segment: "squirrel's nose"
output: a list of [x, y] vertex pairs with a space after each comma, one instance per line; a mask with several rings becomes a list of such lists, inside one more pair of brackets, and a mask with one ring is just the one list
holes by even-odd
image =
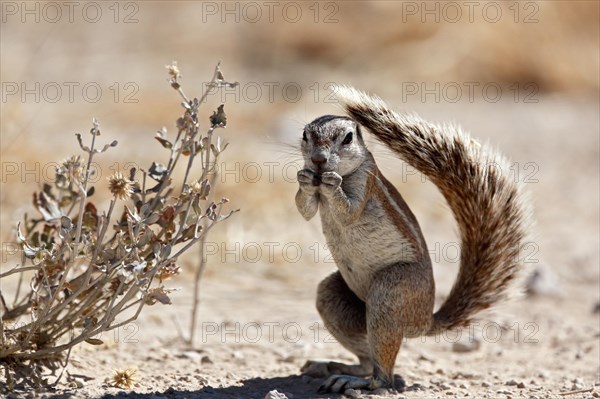
[[327, 158], [327, 153], [324, 151], [316, 151], [311, 155], [311, 160], [316, 166], [320, 166], [327, 162], [328, 156]]

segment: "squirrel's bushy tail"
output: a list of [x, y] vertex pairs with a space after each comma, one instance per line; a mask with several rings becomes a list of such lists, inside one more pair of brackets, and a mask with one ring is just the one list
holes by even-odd
[[427, 176], [439, 189], [448, 203], [457, 221], [461, 240], [461, 261], [459, 273], [448, 298], [433, 316], [433, 322], [428, 334], [435, 334], [449, 329], [468, 325], [476, 314], [506, 297], [509, 283], [516, 278], [520, 268], [520, 258], [529, 229], [530, 211], [519, 184], [510, 173], [508, 161], [498, 153], [474, 141], [457, 127], [431, 124], [414, 115], [401, 115], [391, 110], [380, 98], [370, 96], [351, 87], [337, 87], [337, 98], [350, 116], [373, 133], [379, 140], [396, 153], [403, 160]]

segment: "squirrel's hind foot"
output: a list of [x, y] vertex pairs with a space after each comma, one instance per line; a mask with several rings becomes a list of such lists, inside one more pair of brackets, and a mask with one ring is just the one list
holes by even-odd
[[376, 394], [395, 394], [399, 392], [403, 392], [405, 388], [405, 383], [403, 378], [397, 375], [394, 376], [396, 380], [394, 386], [390, 386], [383, 381], [373, 377], [368, 378], [356, 377], [349, 375], [331, 375], [319, 388], [318, 393], [343, 393], [348, 389], [362, 389], [372, 391]]
[[342, 363], [330, 361], [318, 361], [308, 360], [301, 369], [302, 374], [317, 378], [325, 378], [334, 375], [349, 375], [359, 377], [364, 377], [372, 375], [373, 371], [373, 367], [370, 363], [368, 364], [363, 363], [356, 365], [350, 365]]
[[379, 394], [394, 393], [399, 393], [393, 386], [388, 386], [382, 381], [373, 377], [369, 378], [364, 378], [347, 375], [331, 375], [319, 388], [317, 393], [343, 393], [349, 389], [360, 389], [372, 391]]
[[371, 385], [374, 380], [365, 378], [352, 376], [348, 375], [332, 375], [319, 387], [318, 392], [321, 393], [344, 393], [348, 389], [367, 389], [372, 390], [380, 387], [372, 386]]

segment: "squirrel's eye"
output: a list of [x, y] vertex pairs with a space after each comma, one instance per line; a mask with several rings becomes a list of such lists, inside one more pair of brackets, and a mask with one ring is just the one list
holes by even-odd
[[304, 141], [308, 141], [307, 138], [306, 131], [303, 131], [303, 135], [302, 140]]
[[344, 145], [350, 144], [352, 141], [353, 137], [353, 133], [351, 132], [345, 136], [345, 137], [342, 143]]

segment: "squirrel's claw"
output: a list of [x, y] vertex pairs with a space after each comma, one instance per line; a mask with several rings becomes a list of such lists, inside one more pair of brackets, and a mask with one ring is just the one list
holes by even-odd
[[325, 172], [321, 174], [320, 178], [321, 182], [325, 185], [330, 186], [334, 189], [340, 186], [342, 182], [343, 178], [338, 173], [334, 172]]
[[343, 393], [347, 389], [371, 389], [371, 380], [365, 378], [357, 377], [346, 375], [332, 375], [319, 387], [318, 392], [321, 393]]

